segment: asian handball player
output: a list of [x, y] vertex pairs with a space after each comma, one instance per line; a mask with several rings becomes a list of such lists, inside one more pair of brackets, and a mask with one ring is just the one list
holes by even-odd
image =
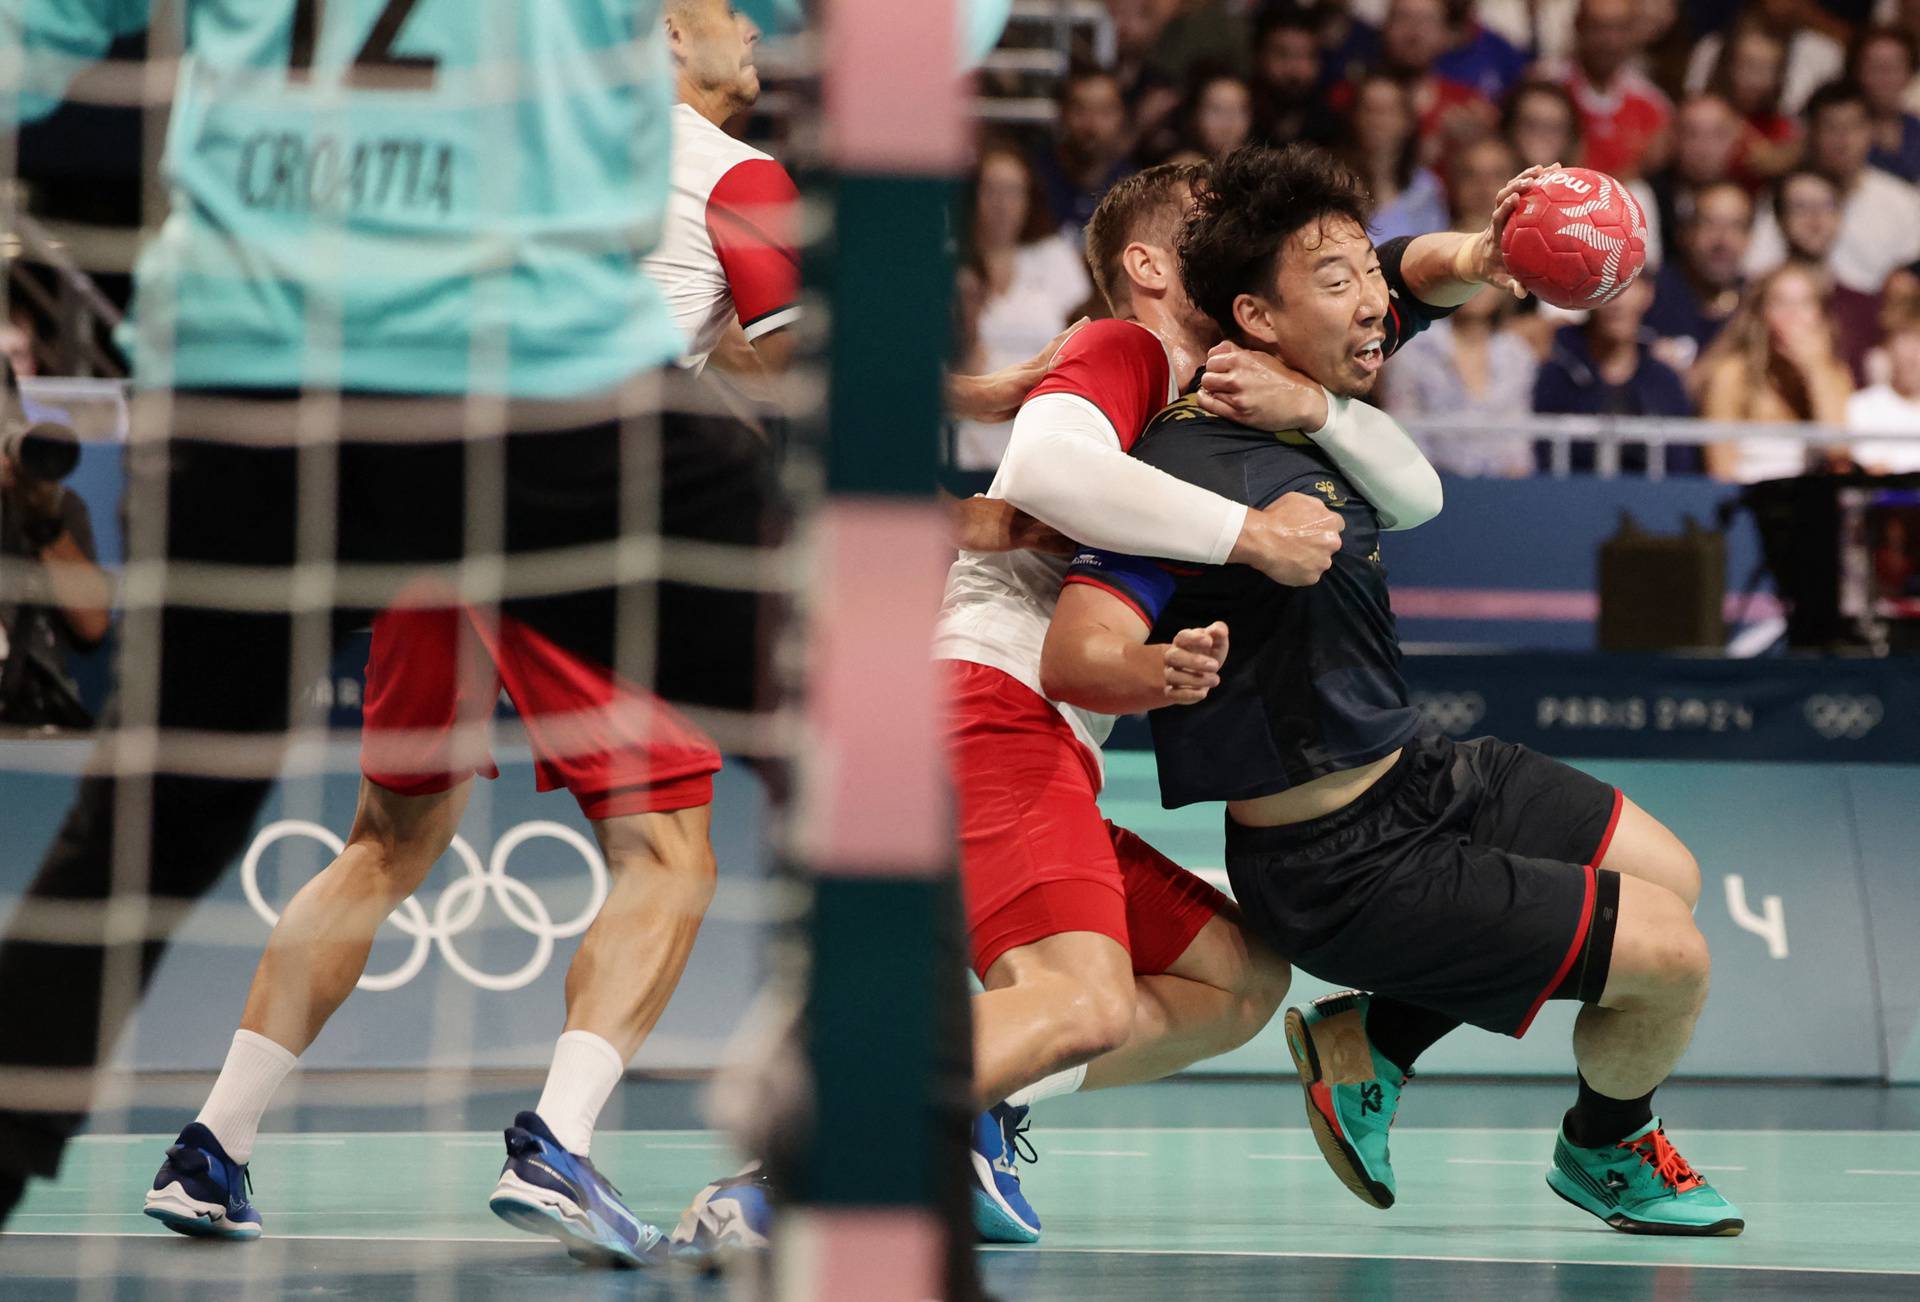
[[[949, 746], [959, 810], [962, 870], [973, 963], [986, 988], [974, 1001], [976, 1129], [976, 1226], [992, 1241], [1034, 1241], [1041, 1225], [1019, 1186], [1014, 1147], [1032, 1102], [1058, 1093], [1150, 1080], [1245, 1042], [1268, 1020], [1287, 986], [1287, 965], [1245, 934], [1232, 902], [1099, 814], [1100, 748], [1112, 719], [1050, 702], [1041, 689], [1039, 652], [1064, 570], [1064, 560], [1037, 552], [963, 553], [952, 569], [935, 640], [952, 695]], [[1090, 267], [1118, 318], [1089, 324], [1066, 340], [1046, 378], [1020, 408], [1002, 466], [989, 493], [1081, 543], [1103, 538], [1183, 564], [1244, 563], [1279, 585], [1315, 583], [1339, 545], [1338, 520], [1323, 503], [1297, 493], [1259, 509], [1158, 473], [1125, 453], [1150, 420], [1204, 364], [1218, 331], [1190, 306], [1172, 247], [1199, 170], [1162, 165], [1119, 183], [1105, 196], [1087, 232]], [[1394, 423], [1362, 404], [1349, 404], [1264, 359], [1250, 359], [1224, 378], [1231, 398], [1258, 406], [1267, 420], [1308, 426], [1411, 527], [1438, 510], [1438, 478]], [[1152, 649], [1162, 705], [1197, 700], [1213, 680], [1198, 668], [1205, 642]]]
[[[1519, 1037], [1549, 998], [1581, 1003], [1572, 1038], [1580, 1084], [1553, 1151], [1546, 1181], [1556, 1194], [1621, 1231], [1668, 1235], [1739, 1234], [1744, 1218], [1672, 1145], [1651, 1106], [1654, 1092], [1682, 1055], [1706, 996], [1709, 954], [1690, 912], [1699, 894], [1699, 867], [1673, 834], [1613, 788], [1551, 759], [1489, 737], [1458, 744], [1426, 728], [1407, 698], [1379, 543], [1384, 520], [1373, 493], [1312, 438], [1195, 400], [1168, 409], [1133, 449], [1140, 460], [1255, 506], [1294, 492], [1313, 492], [1345, 519], [1342, 547], [1319, 584], [1286, 589], [1236, 567], [1190, 567], [1090, 548], [1075, 561], [1046, 640], [1041, 686], [1056, 698], [1101, 711], [1156, 704], [1165, 689], [1156, 662], [1201, 634], [1214, 638], [1205, 700], [1151, 716], [1164, 803], [1227, 802], [1227, 869], [1248, 928], [1308, 973], [1360, 989], [1287, 1014], [1288, 1042], [1306, 1087], [1308, 1119], [1329, 1164], [1355, 1194], [1381, 1208], [1396, 1198], [1387, 1134], [1419, 1053], [1463, 1022]], [[1490, 280], [1504, 280], [1497, 237], [1534, 173], [1524, 173], [1503, 190], [1487, 231], [1393, 240], [1376, 249], [1366, 234], [1364, 185], [1322, 150], [1238, 150], [1214, 170], [1180, 239], [1182, 274], [1195, 303], [1247, 349], [1276, 355], [1346, 396], [1369, 393], [1386, 354]]]

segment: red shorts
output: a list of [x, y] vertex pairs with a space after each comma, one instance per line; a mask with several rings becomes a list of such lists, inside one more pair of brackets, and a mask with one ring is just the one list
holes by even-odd
[[1099, 763], [1057, 710], [1040, 695], [998, 669], [951, 660], [949, 748], [958, 805], [962, 874], [974, 968], [982, 977], [1005, 952], [1052, 935], [1081, 930], [1108, 935], [1130, 951], [1138, 975], [1169, 970], [1212, 916], [1233, 910], [1225, 896], [1127, 831], [1105, 820], [1098, 809]]
[[476, 774], [496, 778], [488, 740], [491, 716], [503, 685], [519, 714], [535, 756], [538, 790], [569, 789], [588, 820], [699, 807], [712, 800], [712, 775], [723, 766], [716, 745], [663, 701], [578, 657], [518, 620], [457, 607], [395, 607], [376, 616], [368, 662], [361, 765], [366, 779], [395, 793], [413, 796], [440, 793]]

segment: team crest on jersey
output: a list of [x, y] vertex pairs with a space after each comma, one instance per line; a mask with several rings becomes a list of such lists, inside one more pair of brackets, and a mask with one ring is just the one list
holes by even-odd
[[1332, 480], [1321, 480], [1314, 485], [1315, 490], [1323, 495], [1330, 506], [1337, 507], [1345, 504], [1351, 499], [1341, 496], [1337, 485]]

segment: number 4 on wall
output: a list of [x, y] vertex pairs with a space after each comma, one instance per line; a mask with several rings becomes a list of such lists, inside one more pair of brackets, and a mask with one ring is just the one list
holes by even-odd
[[[393, 46], [419, 0], [388, 0], [347, 72], [348, 84], [370, 88], [401, 89], [424, 89], [432, 85], [439, 60], [429, 56], [394, 54]], [[288, 62], [295, 78], [310, 75], [323, 14], [324, 0], [295, 0]]]
[[1738, 874], [1728, 874], [1725, 878], [1725, 891], [1728, 910], [1732, 921], [1743, 930], [1758, 936], [1766, 941], [1770, 957], [1774, 959], [1786, 959], [1789, 954], [1783, 901], [1779, 895], [1762, 896], [1760, 913], [1756, 915], [1749, 905], [1745, 890], [1744, 878]]

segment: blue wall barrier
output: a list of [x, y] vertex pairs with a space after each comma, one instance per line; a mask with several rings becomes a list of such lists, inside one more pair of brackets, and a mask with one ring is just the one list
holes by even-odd
[[[1464, 736], [1492, 732], [1565, 757], [1621, 788], [1685, 839], [1702, 864], [1704, 888], [1698, 917], [1715, 953], [1714, 992], [1682, 1071], [1692, 1075], [1920, 1080], [1920, 763], [1920, 678], [1903, 662], [1730, 662], [1588, 656], [1412, 657], [1408, 673], [1433, 723]], [[480, 785], [461, 829], [473, 861], [449, 855], [420, 894], [424, 937], [388, 924], [368, 970], [396, 988], [361, 992], [322, 1034], [308, 1061], [327, 1067], [538, 1066], [561, 1023], [561, 980], [575, 942], [567, 927], [589, 902], [590, 874], [579, 851], [542, 824], [587, 833], [565, 794], [535, 795], [525, 752], [500, 746], [501, 780]], [[124, 1064], [150, 1069], [211, 1069], [221, 1061], [274, 910], [330, 856], [315, 832], [346, 833], [357, 785], [350, 746], [333, 756], [333, 772], [286, 781], [263, 817], [251, 871], [238, 864], [184, 927], [120, 1056]], [[771, 892], [764, 887], [763, 794], [741, 765], [729, 765], [716, 790], [714, 827], [722, 887], [680, 990], [637, 1065], [658, 1069], [711, 1067], [759, 979]], [[0, 744], [0, 910], [11, 906], [63, 814], [83, 743]], [[1110, 749], [1106, 811], [1190, 868], [1221, 877], [1223, 814], [1215, 807], [1162, 811], [1148, 753]], [[1422, 1060], [1428, 1073], [1566, 1073], [1571, 1006], [1551, 1004], [1523, 1043], [1463, 1029]], [[1204, 1070], [1286, 1072], [1289, 1063], [1276, 1030]], [[1295, 1000], [1327, 989], [1297, 974]]]

